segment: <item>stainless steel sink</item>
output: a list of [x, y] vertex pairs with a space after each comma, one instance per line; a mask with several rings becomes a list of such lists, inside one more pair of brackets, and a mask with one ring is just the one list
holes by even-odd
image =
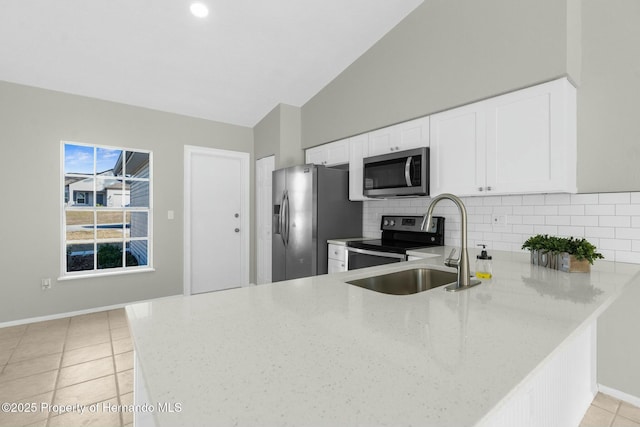
[[457, 273], [425, 268], [416, 268], [397, 272], [355, 280], [347, 282], [347, 283], [367, 289], [382, 293], [396, 295], [407, 295], [425, 291], [430, 289], [457, 282]]

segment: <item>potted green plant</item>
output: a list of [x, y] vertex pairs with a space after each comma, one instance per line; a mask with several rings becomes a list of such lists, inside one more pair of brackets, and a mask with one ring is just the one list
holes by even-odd
[[566, 238], [544, 235], [537, 235], [531, 237], [524, 242], [522, 249], [527, 249], [531, 251], [531, 259], [533, 264], [535, 264], [568, 272], [590, 272], [590, 267], [596, 259], [600, 259], [605, 258], [597, 250], [595, 246], [583, 238], [576, 239], [572, 237]]

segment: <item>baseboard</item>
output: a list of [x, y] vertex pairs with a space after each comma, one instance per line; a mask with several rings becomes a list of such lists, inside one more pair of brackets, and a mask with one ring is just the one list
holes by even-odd
[[617, 399], [628, 403], [637, 407], [640, 407], [640, 398], [626, 393], [613, 388], [608, 387], [598, 383], [598, 390], [602, 393], [608, 395]]
[[[55, 314], [22, 319], [0, 323], [0, 329], [5, 327], [16, 326], [31, 323], [53, 320], [98, 312], [123, 308], [128, 305], [151, 301], [151, 298], [146, 300], [128, 302], [107, 306], [98, 307], [87, 309], [69, 312]], [[155, 299], [171, 298], [182, 295], [181, 294], [172, 296], [156, 298]]]

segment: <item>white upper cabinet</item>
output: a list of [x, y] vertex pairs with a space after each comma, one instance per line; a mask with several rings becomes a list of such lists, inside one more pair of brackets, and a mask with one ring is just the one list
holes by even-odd
[[502, 193], [561, 192], [576, 192], [576, 174], [577, 154], [576, 131], [577, 122], [576, 109], [576, 90], [567, 79], [561, 79], [487, 100], [487, 186], [494, 191]]
[[363, 134], [350, 138], [349, 143], [350, 147], [349, 164], [349, 199], [353, 201], [360, 201], [370, 199], [363, 195], [363, 159], [369, 156], [369, 134]]
[[390, 153], [396, 151], [401, 151], [421, 147], [429, 146], [429, 116], [417, 119], [380, 129], [369, 133], [369, 156], [373, 156]]
[[431, 195], [447, 192], [462, 195], [502, 194], [548, 192], [576, 192], [576, 101], [575, 88], [564, 78], [437, 114], [431, 116]]
[[345, 139], [311, 148], [305, 151], [305, 160], [307, 164], [312, 164], [328, 166], [334, 166], [349, 163], [349, 139]]
[[486, 147], [485, 124], [485, 109], [481, 103], [474, 103], [462, 107], [436, 114], [431, 117], [430, 180], [430, 195], [437, 195], [445, 192], [460, 195], [480, 194], [484, 191], [486, 170], [485, 153]]

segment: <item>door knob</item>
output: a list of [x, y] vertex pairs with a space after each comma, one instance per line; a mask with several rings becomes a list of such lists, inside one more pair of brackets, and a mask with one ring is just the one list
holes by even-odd
[[239, 228], [235, 228], [235, 230], [233, 230], [237, 233], [241, 231], [240, 230]]

